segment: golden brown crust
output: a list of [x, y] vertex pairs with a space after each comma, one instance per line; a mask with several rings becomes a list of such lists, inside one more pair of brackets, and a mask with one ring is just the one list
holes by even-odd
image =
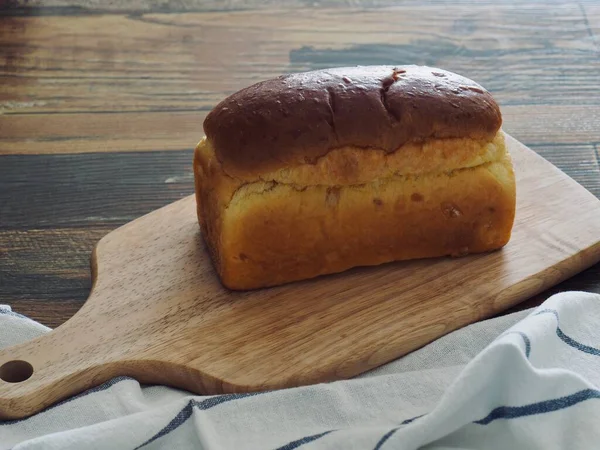
[[[515, 213], [515, 180], [510, 158], [504, 147], [503, 133], [499, 132], [489, 143], [470, 142], [472, 148], [494, 144], [497, 148], [490, 157], [480, 158], [480, 163], [452, 169], [399, 174], [395, 173], [358, 184], [336, 184], [320, 177], [321, 183], [287, 184], [271, 180], [246, 181], [227, 175], [209, 143], [204, 141], [197, 147], [194, 161], [199, 219], [217, 270], [224, 285], [232, 289], [249, 289], [274, 285], [342, 271], [352, 267], [374, 265], [397, 260], [483, 252], [500, 248], [509, 240]], [[428, 144], [436, 148], [445, 148], [446, 140], [431, 140]], [[465, 155], [488, 154], [469, 150]], [[336, 170], [332, 170], [331, 181], [336, 179]], [[303, 179], [301, 167], [296, 178]]]
[[236, 177], [257, 177], [261, 174], [305, 163], [314, 163], [334, 148], [355, 147], [392, 153], [409, 142], [419, 142], [430, 139], [467, 138], [479, 141], [490, 140], [501, 127], [501, 115], [497, 104], [487, 91], [472, 80], [441, 69], [413, 65], [407, 66], [377, 66], [338, 68], [287, 75], [255, 84], [232, 95], [216, 106], [205, 119], [204, 128], [225, 171]]

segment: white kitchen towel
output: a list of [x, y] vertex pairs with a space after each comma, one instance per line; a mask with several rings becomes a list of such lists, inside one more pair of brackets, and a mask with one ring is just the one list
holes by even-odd
[[[600, 295], [581, 292], [566, 292], [548, 298], [540, 307], [477, 323], [454, 332], [407, 356], [351, 380], [255, 394], [210, 396], [198, 396], [179, 390], [158, 386], [143, 386], [131, 378], [119, 377], [75, 397], [63, 401], [28, 419], [0, 422], [0, 449], [127, 449], [358, 449], [596, 449], [600, 448]], [[7, 307], [0, 307], [0, 346], [7, 346], [47, 332], [47, 328], [14, 313]]]

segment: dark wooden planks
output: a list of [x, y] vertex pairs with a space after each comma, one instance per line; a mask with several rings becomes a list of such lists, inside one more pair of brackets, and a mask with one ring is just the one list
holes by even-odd
[[536, 105], [506, 106], [502, 108], [504, 121], [503, 126], [507, 131], [524, 142], [534, 145], [543, 144], [550, 146], [565, 145], [565, 149], [570, 145], [592, 145], [600, 141], [600, 106], [576, 105], [567, 104], [563, 105]]
[[96, 242], [113, 228], [96, 224], [87, 228], [65, 228], [18, 230], [0, 230], [0, 303], [12, 305], [13, 309], [51, 327], [57, 326], [79, 309], [89, 294], [91, 286], [90, 263], [91, 252]]
[[597, 145], [587, 145], [533, 144], [529, 147], [558, 167], [578, 182], [585, 187], [597, 197], [600, 198], [600, 167], [598, 161]]
[[480, 3], [457, 5], [440, 13], [437, 5], [411, 3], [385, 9], [281, 9], [173, 14], [7, 17], [1, 19], [0, 50], [3, 62], [0, 108], [5, 114], [146, 111], [206, 111], [225, 95], [250, 83], [285, 72], [337, 65], [396, 63], [417, 63], [437, 65], [471, 76], [489, 88], [503, 105], [589, 105], [595, 107], [600, 104], [596, 81], [599, 65], [597, 41], [590, 35], [598, 25], [597, 13], [586, 14], [587, 5], [523, 3], [511, 4]]
[[130, 153], [116, 154], [52, 155], [27, 156], [10, 155], [0, 156], [0, 229], [20, 229], [66, 227], [78, 227], [99, 224], [121, 224], [183, 197], [193, 192], [192, 149], [178, 152], [155, 152], [148, 154]]
[[186, 148], [192, 149], [203, 136], [202, 123], [206, 113], [202, 111], [182, 112], [130, 112], [101, 114], [97, 113], [33, 114], [20, 114], [0, 116], [0, 154], [80, 153], [180, 150]]

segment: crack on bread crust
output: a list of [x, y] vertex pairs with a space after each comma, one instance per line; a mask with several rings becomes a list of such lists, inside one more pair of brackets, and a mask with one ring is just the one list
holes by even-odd
[[391, 108], [388, 102], [387, 95], [390, 88], [399, 78], [399, 75], [405, 73], [405, 70], [399, 70], [396, 68], [394, 68], [390, 76], [382, 79], [381, 83], [382, 85], [380, 93], [381, 102], [390, 117], [396, 122], [400, 122], [400, 118]]
[[331, 127], [335, 137], [336, 142], [339, 142], [339, 138], [335, 121], [335, 94], [332, 88], [327, 88], [328, 96], [328, 103], [330, 114], [331, 114], [330, 121], [328, 122]]

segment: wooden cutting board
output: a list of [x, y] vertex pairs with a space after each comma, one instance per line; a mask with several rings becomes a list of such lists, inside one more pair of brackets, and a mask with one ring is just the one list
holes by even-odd
[[202, 394], [211, 394], [276, 389], [351, 377], [404, 355], [453, 330], [502, 311], [600, 261], [600, 201], [573, 180], [511, 137], [507, 138], [517, 172], [518, 207], [512, 240], [502, 251], [456, 259], [447, 258], [388, 264], [252, 292], [229, 292], [220, 286], [202, 241], [196, 219], [193, 195], [138, 219], [108, 234], [98, 243], [92, 258], [95, 283], [88, 301], [74, 317], [47, 335], [0, 352], [0, 379], [0, 404], [0, 418], [20, 418], [32, 414], [53, 403], [119, 375], [129, 375], [145, 383], [171, 385]]

